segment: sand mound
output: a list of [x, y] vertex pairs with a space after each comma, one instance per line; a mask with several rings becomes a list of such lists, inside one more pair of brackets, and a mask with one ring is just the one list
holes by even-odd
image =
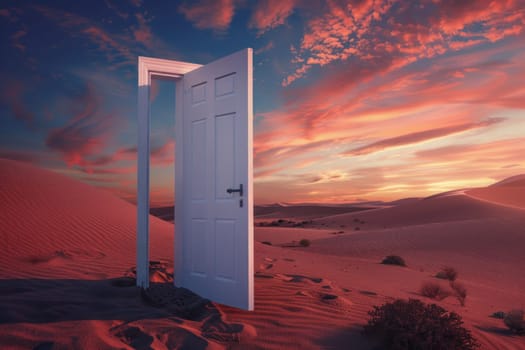
[[525, 209], [525, 175], [518, 175], [506, 179], [485, 188], [478, 188], [466, 191], [466, 194], [476, 199], [514, 208]]
[[438, 196], [434, 196], [388, 208], [374, 209], [361, 212], [343, 214], [324, 218], [317, 221], [324, 224], [328, 227], [339, 227], [344, 226], [348, 228], [371, 229], [379, 229], [436, 223], [471, 220], [475, 220], [483, 218], [500, 218], [514, 215], [515, 211], [497, 204], [479, 200], [470, 196], [465, 195], [460, 191], [454, 195]]
[[[101, 278], [120, 275], [127, 269], [135, 264], [136, 236], [136, 207], [116, 197], [108, 192], [79, 182], [59, 174], [16, 161], [0, 159], [0, 239], [3, 243], [3, 251], [0, 257], [0, 276], [5, 277], [26, 277]], [[150, 215], [151, 247], [151, 256], [156, 259], [165, 258], [172, 258], [173, 226]]]
[[290, 219], [303, 220], [324, 217], [324, 216], [340, 214], [365, 210], [370, 208], [373, 206], [341, 206], [333, 205], [335, 206], [325, 205], [293, 205], [273, 204], [275, 205], [256, 206], [255, 209], [254, 214], [257, 219], [261, 219], [286, 218]]

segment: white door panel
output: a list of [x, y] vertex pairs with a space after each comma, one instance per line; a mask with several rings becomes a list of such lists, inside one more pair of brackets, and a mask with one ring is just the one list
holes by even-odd
[[[252, 159], [251, 50], [244, 50], [187, 73], [183, 78], [183, 137], [184, 147], [183, 176], [185, 180], [183, 228], [184, 232], [180, 236], [184, 249], [183, 263], [176, 271], [176, 283], [215, 301], [246, 309], [253, 309], [253, 233], [252, 210], [253, 200], [251, 170]], [[242, 197], [240, 192], [227, 193], [228, 189], [239, 189], [242, 183]]]

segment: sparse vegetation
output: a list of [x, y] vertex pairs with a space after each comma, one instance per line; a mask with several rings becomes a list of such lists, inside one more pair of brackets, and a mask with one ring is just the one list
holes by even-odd
[[429, 282], [424, 282], [420, 289], [420, 294], [423, 296], [433, 299], [438, 300], [442, 300], [449, 296], [450, 292], [443, 288], [443, 286], [438, 283], [427, 281]]
[[306, 247], [310, 246], [311, 243], [310, 240], [306, 239], [301, 239], [299, 242], [299, 243], [302, 247]]
[[504, 319], [506, 315], [505, 312], [501, 311], [496, 311], [498, 312], [494, 312], [490, 317], [496, 318], [499, 319]]
[[411, 299], [407, 301], [400, 299], [380, 306], [374, 306], [373, 310], [369, 312], [370, 318], [364, 328], [365, 334], [379, 337], [385, 349], [399, 350], [404, 349], [414, 350], [421, 349], [450, 350], [457, 349], [467, 350], [479, 348], [479, 344], [472, 336], [470, 332], [462, 326], [463, 322], [460, 316], [453, 312], [449, 312], [435, 304], [427, 305], [418, 300]]
[[314, 222], [312, 220], [296, 221], [291, 220], [277, 219], [279, 220], [269, 221], [263, 221], [255, 223], [255, 226], [260, 227], [300, 227], [298, 228], [304, 227], [308, 225], [310, 225]]
[[450, 284], [451, 287], [454, 292], [455, 295], [459, 302], [460, 302], [461, 306], [465, 306], [465, 304], [467, 293], [466, 287], [463, 284], [456, 281], [451, 281]]
[[402, 266], [406, 266], [406, 264], [403, 258], [397, 255], [389, 255], [382, 260], [381, 264], [395, 265]]
[[510, 310], [505, 316], [503, 320], [506, 326], [513, 332], [520, 335], [525, 335], [525, 327], [524, 310]]
[[455, 281], [458, 275], [457, 271], [452, 267], [446, 266], [447, 267], [444, 267], [434, 276], [441, 279], [451, 280], [449, 281]]

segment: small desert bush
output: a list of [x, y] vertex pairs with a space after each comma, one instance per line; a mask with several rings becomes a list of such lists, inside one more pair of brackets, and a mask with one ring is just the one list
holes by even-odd
[[495, 312], [491, 315], [489, 316], [491, 317], [499, 319], [504, 319], [506, 315], [506, 313], [502, 311], [499, 311]]
[[466, 287], [462, 284], [458, 282], [454, 281], [453, 281], [449, 283], [451, 287], [454, 292], [454, 294], [462, 306], [465, 306], [466, 296], [467, 298], [467, 292]]
[[525, 335], [525, 327], [524, 310], [513, 310], [508, 312], [505, 316], [503, 320], [506, 326], [513, 332], [521, 335]]
[[435, 277], [442, 279], [446, 279], [451, 281], [455, 281], [457, 277], [458, 274], [456, 270], [452, 267], [443, 267], [436, 275]]
[[379, 306], [374, 306], [373, 310], [369, 312], [370, 318], [364, 328], [365, 334], [379, 337], [384, 348], [392, 350], [418, 350], [423, 349], [446, 350], [471, 350], [480, 346], [468, 330], [462, 326], [463, 322], [460, 316], [453, 312], [449, 312], [435, 304], [427, 305], [416, 299], [399, 300]]
[[423, 283], [420, 289], [420, 293], [421, 295], [429, 298], [438, 300], [442, 300], [449, 296], [450, 292], [446, 290], [443, 286], [437, 283], [433, 282], [427, 282]]
[[301, 239], [299, 243], [301, 246], [306, 247], [310, 246], [311, 243], [310, 240], [306, 239]]
[[385, 264], [402, 266], [406, 266], [406, 264], [403, 258], [397, 255], [389, 255], [382, 260], [381, 264]]

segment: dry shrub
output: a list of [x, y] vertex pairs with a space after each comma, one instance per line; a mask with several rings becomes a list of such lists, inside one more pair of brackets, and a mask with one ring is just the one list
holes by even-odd
[[381, 264], [385, 264], [402, 266], [406, 266], [406, 264], [403, 258], [397, 255], [388, 255], [390, 256], [386, 256], [382, 261]]
[[462, 306], [465, 306], [466, 296], [467, 298], [467, 292], [466, 287], [462, 284], [454, 281], [450, 283], [450, 285], [456, 297]]
[[524, 335], [525, 335], [525, 327], [524, 310], [512, 310], [507, 313], [504, 318], [504, 322], [507, 327], [513, 332], [517, 334]]
[[420, 289], [420, 293], [421, 295], [429, 298], [438, 300], [442, 300], [449, 296], [450, 292], [443, 287], [443, 286], [438, 283], [432, 282], [424, 282]]
[[306, 247], [310, 246], [311, 243], [310, 240], [306, 239], [301, 239], [299, 243], [301, 246]]
[[395, 350], [419, 350], [423, 349], [444, 350], [471, 350], [480, 346], [470, 332], [462, 326], [463, 322], [460, 316], [453, 312], [449, 312], [435, 304], [427, 305], [416, 299], [399, 300], [379, 306], [374, 306], [373, 310], [369, 312], [370, 318], [364, 328], [365, 334], [376, 336], [381, 340], [384, 349]]
[[448, 267], [443, 267], [436, 275], [435, 277], [442, 279], [450, 280], [451, 281], [455, 281], [458, 275], [457, 271], [452, 267], [450, 267], [446, 266]]
[[489, 316], [491, 317], [499, 319], [504, 319], [506, 315], [506, 313], [502, 311], [499, 311], [495, 312], [491, 315]]

